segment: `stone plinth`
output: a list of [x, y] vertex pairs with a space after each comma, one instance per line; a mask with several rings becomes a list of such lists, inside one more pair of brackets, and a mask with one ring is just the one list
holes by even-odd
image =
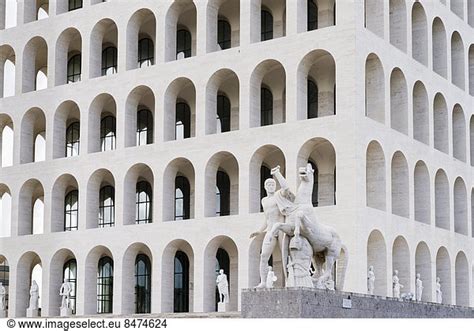
[[63, 317], [71, 316], [72, 314], [72, 309], [70, 308], [60, 308], [60, 316]]
[[35, 318], [40, 316], [39, 313], [39, 309], [34, 309], [28, 308], [26, 312], [26, 317], [30, 317]]
[[7, 311], [5, 310], [0, 310], [0, 318], [6, 318], [7, 316]]
[[218, 312], [226, 312], [230, 311], [229, 307], [229, 303], [224, 303], [218, 302]]
[[344, 292], [303, 288], [278, 288], [276, 289], [243, 289], [241, 299], [241, 313], [243, 318], [474, 318], [474, 308], [421, 302], [405, 302], [398, 299]]

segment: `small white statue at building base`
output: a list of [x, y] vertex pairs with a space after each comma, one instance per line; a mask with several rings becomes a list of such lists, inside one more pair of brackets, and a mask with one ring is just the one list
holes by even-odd
[[441, 288], [440, 279], [438, 276], [436, 279], [436, 303], [442, 304], [442, 293]]
[[418, 273], [416, 276], [416, 286], [415, 291], [416, 297], [416, 301], [421, 301], [422, 299], [422, 292], [424, 287], [423, 286], [423, 282], [422, 282], [420, 274]]
[[6, 290], [1, 281], [0, 284], [0, 318], [5, 318], [6, 316]]
[[271, 266], [268, 266], [268, 271], [266, 281], [266, 288], [273, 288], [273, 284], [277, 279], [277, 278]]
[[63, 316], [68, 316], [72, 314], [72, 310], [70, 306], [70, 295], [72, 291], [72, 287], [71, 287], [70, 283], [65, 280], [64, 281], [60, 288], [59, 294], [62, 298], [62, 300], [60, 310], [60, 315]]
[[30, 295], [29, 306], [27, 309], [27, 317], [38, 317], [39, 315], [39, 287], [35, 280], [34, 279], [30, 288]]
[[401, 290], [404, 286], [401, 283], [400, 285], [398, 274], [398, 270], [395, 270], [394, 273], [392, 280], [393, 290], [393, 297], [396, 298], [400, 298], [400, 294]]
[[369, 266], [367, 277], [367, 288], [368, 294], [372, 295], [374, 294], [375, 284], [375, 277], [374, 268], [373, 266]]
[[216, 285], [218, 289], [219, 294], [218, 311], [219, 312], [224, 312], [228, 311], [229, 297], [229, 287], [228, 282], [227, 275], [225, 274], [223, 269], [220, 269], [216, 281]]

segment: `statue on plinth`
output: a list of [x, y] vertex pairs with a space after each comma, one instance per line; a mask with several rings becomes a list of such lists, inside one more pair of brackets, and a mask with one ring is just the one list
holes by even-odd
[[61, 307], [60, 306], [61, 309], [70, 308], [70, 293], [72, 292], [72, 288], [69, 282], [66, 281], [66, 278], [60, 288], [59, 294], [62, 298]]
[[36, 281], [34, 279], [33, 281], [29, 291], [30, 295], [29, 305], [28, 309], [33, 310], [38, 310], [39, 308], [39, 287]]
[[277, 277], [275, 275], [271, 266], [268, 266], [268, 271], [266, 279], [266, 288], [273, 288], [273, 284], [277, 279]]
[[367, 277], [367, 286], [368, 294], [372, 295], [374, 294], [375, 284], [375, 277], [374, 268], [373, 266], [369, 266]]
[[[266, 233], [263, 242], [260, 263], [260, 284], [256, 287], [265, 287], [264, 278], [265, 273], [268, 269], [268, 260], [277, 244], [281, 245], [283, 272], [285, 279], [286, 286], [296, 286], [297, 270], [299, 277], [298, 281], [309, 286], [307, 275], [310, 275], [310, 266], [312, 261], [317, 272], [313, 275], [312, 286], [325, 289], [334, 289], [334, 278], [332, 273], [335, 263], [344, 247], [339, 236], [332, 227], [318, 223], [312, 202], [312, 194], [314, 182], [314, 170], [309, 162], [306, 167], [299, 168], [299, 176], [301, 181], [295, 196], [290, 189], [278, 166], [272, 169], [271, 173], [275, 179], [271, 178], [265, 181], [266, 197], [262, 199], [262, 204], [266, 222], [260, 231], [252, 233], [251, 238], [259, 234]], [[346, 260], [340, 279], [340, 285], [342, 290], [347, 266]], [[276, 190], [276, 182], [280, 185], [281, 189]]]
[[0, 312], [5, 311], [6, 309], [6, 290], [1, 281], [0, 284]]
[[400, 294], [401, 288], [405, 287], [401, 284], [400, 285], [398, 274], [398, 270], [395, 270], [392, 278], [393, 292], [393, 297], [396, 298], [400, 298]]
[[421, 275], [418, 273], [417, 272], [416, 279], [416, 283], [415, 294], [416, 301], [421, 301], [422, 299], [422, 293], [424, 286], [423, 288], [423, 283], [421, 279]]
[[216, 280], [216, 284], [218, 289], [219, 295], [219, 303], [228, 303], [229, 301], [229, 289], [227, 275], [225, 274], [223, 269], [220, 269]]
[[436, 280], [436, 303], [442, 304], [442, 293], [441, 288], [440, 277], [437, 277]]

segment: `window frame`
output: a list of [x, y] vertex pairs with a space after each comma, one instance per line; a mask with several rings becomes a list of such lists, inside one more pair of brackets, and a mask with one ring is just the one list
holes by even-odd
[[[136, 192], [135, 207], [136, 205], [135, 222], [137, 224], [145, 224], [152, 223], [153, 198], [153, 193], [151, 185], [148, 181], [143, 180], [136, 183]], [[145, 205], [146, 215], [149, 217], [140, 218], [141, 205]], [[141, 200], [141, 193], [144, 192], [146, 196], [145, 200]]]
[[[105, 185], [100, 189], [99, 196], [99, 208], [98, 227], [100, 228], [109, 227], [113, 227], [115, 224], [115, 188], [110, 185]], [[106, 220], [105, 216], [107, 209], [109, 212], [110, 218]], [[106, 204], [106, 199], [107, 201], [109, 197], [111, 201], [111, 204]]]
[[[117, 47], [113, 46], [107, 46], [109, 47], [105, 47], [102, 51], [102, 55], [101, 76], [107, 76], [112, 74], [116, 74], [118, 71], [118, 52]], [[112, 72], [108, 71], [112, 68]]]
[[[82, 69], [82, 57], [80, 52], [79, 54], [72, 55], [68, 61], [67, 68], [67, 82], [68, 84], [72, 83], [79, 82], [81, 81]], [[69, 72], [72, 71], [72, 73]]]
[[[151, 266], [151, 262], [148, 256], [144, 254], [137, 254], [135, 261], [135, 300], [135, 314], [150, 313], [151, 311], [151, 273], [152, 271]], [[138, 291], [141, 283], [144, 283], [144, 294]], [[140, 263], [143, 263], [144, 267], [144, 273], [141, 273], [140, 267]]]
[[[64, 199], [64, 232], [73, 231], [78, 230], [79, 214], [79, 193], [77, 189], [74, 189], [67, 193]], [[73, 216], [75, 216], [76, 223], [74, 226], [72, 223]], [[75, 203], [73, 203], [72, 199], [75, 199]]]
[[113, 313], [113, 285], [114, 271], [113, 260], [108, 256], [104, 256], [99, 259], [97, 273], [97, 314]]
[[78, 156], [80, 152], [80, 123], [79, 121], [75, 121], [69, 125], [66, 130], [65, 158], [70, 157]]

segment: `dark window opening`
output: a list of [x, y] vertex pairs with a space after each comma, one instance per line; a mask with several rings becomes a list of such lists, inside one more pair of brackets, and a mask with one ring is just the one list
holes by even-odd
[[218, 95], [217, 98], [217, 132], [226, 132], [230, 131], [231, 121], [231, 105], [229, 100], [226, 96], [222, 95]]
[[187, 178], [183, 176], [177, 176], [175, 179], [175, 215], [174, 220], [184, 220], [190, 218], [190, 186], [189, 182]]
[[107, 227], [114, 226], [115, 220], [115, 191], [114, 187], [110, 186], [105, 186], [100, 189], [99, 200], [99, 216], [98, 227]]
[[67, 194], [65, 198], [64, 217], [64, 231], [71, 231], [78, 230], [78, 215], [79, 211], [78, 200], [78, 190], [73, 190]]
[[273, 17], [271, 13], [270, 12], [266, 10], [262, 10], [261, 13], [261, 41], [265, 41], [268, 40], [273, 39]]
[[218, 43], [220, 47], [222, 50], [226, 49], [231, 48], [231, 27], [229, 23], [225, 20], [218, 20]]
[[273, 123], [273, 97], [272, 93], [269, 89], [262, 87], [261, 90], [261, 126], [272, 125]]
[[97, 284], [97, 313], [101, 314], [106, 313], [112, 313], [113, 303], [113, 262], [111, 258], [106, 256], [101, 258], [98, 265]]
[[141, 181], [136, 184], [136, 224], [144, 224], [152, 222], [152, 189], [150, 184], [146, 181]]

